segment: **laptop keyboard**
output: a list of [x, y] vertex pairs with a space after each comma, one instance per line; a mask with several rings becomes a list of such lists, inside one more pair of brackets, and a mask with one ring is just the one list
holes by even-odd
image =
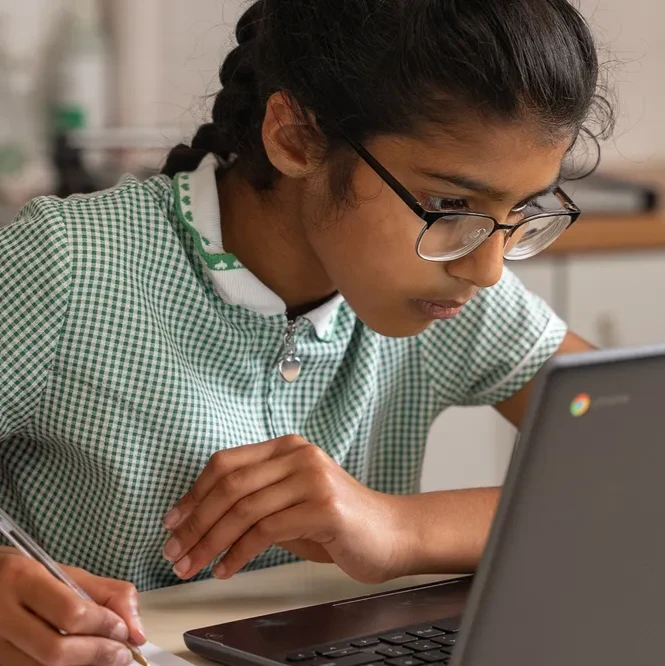
[[352, 639], [334, 644], [309, 648], [286, 655], [283, 661], [291, 666], [440, 666], [448, 664], [455, 646], [461, 618], [450, 618], [429, 624], [409, 626], [386, 633]]

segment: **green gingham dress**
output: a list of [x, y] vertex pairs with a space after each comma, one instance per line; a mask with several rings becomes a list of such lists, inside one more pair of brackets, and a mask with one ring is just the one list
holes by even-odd
[[[216, 160], [209, 155], [196, 171], [175, 177], [157, 176], [141, 182], [128, 175], [112, 190], [67, 199], [39, 198], [27, 205], [13, 224], [0, 230], [0, 504], [58, 560], [100, 575], [127, 580], [144, 590], [180, 583], [161, 553], [167, 535], [160, 522], [173, 503], [192, 486], [214, 452], [295, 433], [320, 447], [355, 477], [376, 490], [396, 494], [417, 493], [430, 423], [448, 406], [494, 404], [508, 398], [529, 381], [561, 343], [567, 329], [561, 320], [506, 269], [499, 285], [483, 291], [453, 320], [437, 322], [419, 336], [402, 339], [384, 338], [361, 323], [340, 295], [299, 320], [293, 341], [303, 370], [296, 382], [286, 383], [278, 370], [288, 323], [284, 303], [223, 248], [215, 178]], [[273, 547], [248, 565], [250, 570], [295, 559]], [[195, 578], [210, 577], [210, 566]]]

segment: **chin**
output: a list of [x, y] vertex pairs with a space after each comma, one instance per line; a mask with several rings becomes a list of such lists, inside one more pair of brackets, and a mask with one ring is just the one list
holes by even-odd
[[402, 316], [383, 317], [371, 316], [365, 318], [358, 314], [363, 323], [375, 332], [385, 337], [396, 338], [404, 338], [416, 336], [424, 331], [431, 326], [432, 322], [427, 320], [421, 320], [415, 319], [405, 312]]

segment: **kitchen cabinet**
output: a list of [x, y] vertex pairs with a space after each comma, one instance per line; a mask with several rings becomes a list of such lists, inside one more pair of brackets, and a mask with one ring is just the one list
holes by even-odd
[[665, 251], [655, 251], [630, 254], [617, 254], [601, 256], [587, 255], [574, 256], [568, 260], [567, 274], [568, 294], [567, 302], [568, 318], [571, 329], [594, 344], [603, 347], [619, 347], [654, 344], [665, 342], [665, 299], [662, 295], [665, 284]]

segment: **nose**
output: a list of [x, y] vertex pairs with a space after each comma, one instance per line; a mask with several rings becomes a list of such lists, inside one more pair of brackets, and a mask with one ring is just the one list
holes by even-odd
[[480, 288], [488, 288], [498, 283], [502, 275], [504, 264], [504, 259], [503, 255], [505, 243], [505, 233], [497, 232], [489, 238], [471, 253], [447, 264], [447, 271], [449, 275], [469, 282]]

